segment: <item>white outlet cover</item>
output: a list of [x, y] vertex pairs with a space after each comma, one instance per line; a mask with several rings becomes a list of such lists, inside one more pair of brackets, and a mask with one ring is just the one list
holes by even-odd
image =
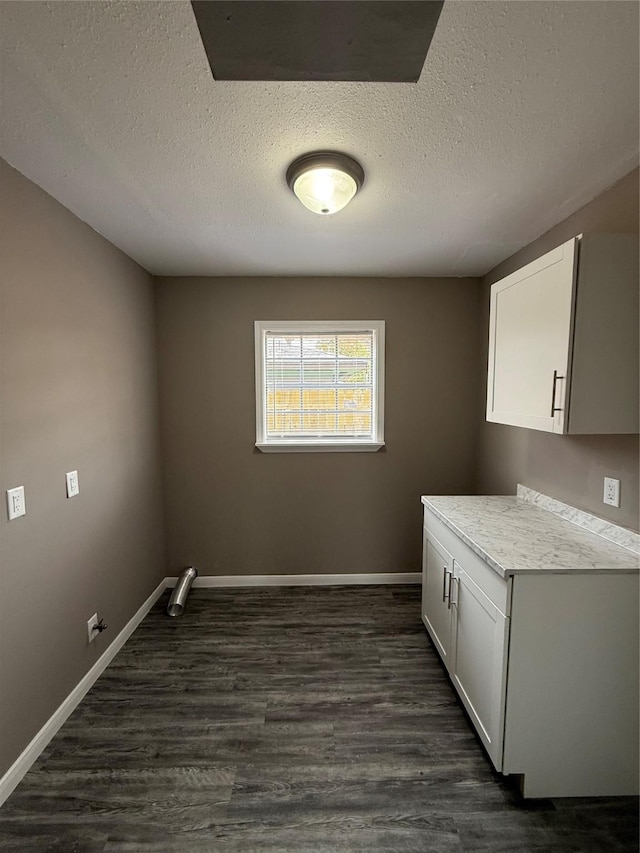
[[22, 516], [26, 515], [26, 510], [24, 486], [20, 486], [6, 491], [7, 503], [8, 519], [13, 520]]
[[604, 477], [604, 489], [603, 502], [608, 505], [620, 508], [620, 479]]
[[87, 621], [87, 627], [88, 639], [89, 643], [93, 642], [99, 632], [93, 629], [99, 622], [97, 613], [94, 613], [92, 617]]
[[78, 474], [77, 470], [66, 473], [66, 481], [67, 497], [69, 498], [75, 496], [79, 494], [79, 483]]

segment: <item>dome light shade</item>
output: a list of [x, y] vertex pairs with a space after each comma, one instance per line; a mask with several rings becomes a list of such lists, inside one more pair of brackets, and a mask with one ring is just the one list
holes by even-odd
[[322, 215], [331, 215], [344, 208], [355, 195], [364, 182], [364, 170], [358, 162], [344, 154], [333, 152], [315, 152], [300, 156], [289, 166], [286, 177], [288, 185], [303, 205], [313, 212]]

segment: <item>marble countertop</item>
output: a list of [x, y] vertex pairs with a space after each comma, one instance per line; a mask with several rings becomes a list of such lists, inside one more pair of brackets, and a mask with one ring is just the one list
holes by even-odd
[[502, 577], [523, 573], [622, 572], [631, 573], [640, 571], [638, 555], [549, 511], [515, 496], [422, 496], [422, 502], [441, 521], [455, 533]]

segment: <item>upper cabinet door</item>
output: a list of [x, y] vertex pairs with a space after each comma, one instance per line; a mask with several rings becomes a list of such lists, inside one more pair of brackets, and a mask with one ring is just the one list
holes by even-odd
[[576, 237], [496, 283], [491, 287], [487, 404], [487, 421], [558, 433], [583, 434], [637, 434], [639, 429], [639, 341], [638, 236], [630, 234], [589, 234]]
[[487, 410], [487, 420], [512, 425], [559, 433], [564, 431], [572, 330], [572, 311], [576, 265], [576, 237], [493, 285], [491, 291]]

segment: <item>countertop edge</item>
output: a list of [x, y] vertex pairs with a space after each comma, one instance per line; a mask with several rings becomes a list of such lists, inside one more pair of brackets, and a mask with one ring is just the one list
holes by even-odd
[[436, 517], [450, 529], [494, 570], [501, 578], [505, 578], [515, 573], [507, 570], [460, 528], [446, 515], [433, 504], [427, 496], [422, 496], [421, 501]]
[[[640, 567], [614, 567], [582, 568], [532, 569], [528, 568], [520, 569], [506, 567], [499, 562], [431, 501], [439, 496], [423, 496], [420, 502], [440, 521], [453, 532], [501, 577], [505, 579], [509, 577], [520, 575], [536, 575], [559, 574], [565, 575], [586, 574], [640, 574]], [[522, 500], [513, 494], [503, 496], [472, 496], [476, 497], [494, 497], [513, 502], [515, 506]], [[529, 504], [537, 510], [546, 512], [573, 527], [577, 526], [570, 521], [559, 517], [545, 508]], [[623, 550], [627, 550], [624, 546], [610, 543]], [[457, 496], [442, 496], [446, 497], [459, 497]]]

